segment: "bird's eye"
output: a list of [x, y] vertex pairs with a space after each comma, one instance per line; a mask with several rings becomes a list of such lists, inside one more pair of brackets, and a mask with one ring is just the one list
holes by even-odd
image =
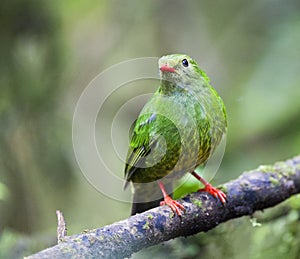
[[182, 64], [184, 67], [188, 67], [189, 64], [187, 59], [183, 59], [182, 62]]

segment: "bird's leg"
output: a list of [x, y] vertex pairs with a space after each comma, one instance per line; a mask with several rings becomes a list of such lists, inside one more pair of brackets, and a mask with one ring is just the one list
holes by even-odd
[[203, 183], [205, 187], [204, 188], [199, 190], [201, 192], [207, 192], [214, 196], [215, 197], [219, 198], [223, 204], [226, 202], [226, 197], [225, 193], [218, 189], [214, 187], [204, 179], [197, 174], [197, 173], [193, 171], [191, 174], [195, 177], [202, 183]]
[[167, 205], [172, 209], [172, 211], [177, 213], [179, 217], [180, 215], [181, 217], [181, 211], [179, 210], [185, 210], [184, 206], [175, 200], [172, 199], [167, 193], [162, 183], [159, 181], [158, 183], [160, 188], [162, 192], [165, 200], [160, 202], [160, 206]]

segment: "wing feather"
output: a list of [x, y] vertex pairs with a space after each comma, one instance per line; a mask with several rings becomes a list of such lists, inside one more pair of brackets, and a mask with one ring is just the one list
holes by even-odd
[[130, 144], [130, 148], [127, 156], [125, 170], [125, 177], [126, 181], [124, 187], [125, 188], [127, 187], [133, 175], [136, 171], [144, 162], [147, 155], [151, 152], [151, 148], [156, 143], [155, 138], [151, 138], [152, 130], [156, 121], [156, 113], [150, 114], [144, 114], [137, 119], [132, 138]]

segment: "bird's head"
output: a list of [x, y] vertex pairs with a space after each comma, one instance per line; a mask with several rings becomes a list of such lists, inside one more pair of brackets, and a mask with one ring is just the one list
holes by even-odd
[[190, 84], [193, 79], [206, 81], [209, 82], [209, 80], [205, 73], [199, 68], [197, 63], [193, 59], [186, 55], [182, 54], [174, 54], [170, 55], [164, 56], [159, 59], [159, 63], [160, 75], [161, 79], [179, 84]]

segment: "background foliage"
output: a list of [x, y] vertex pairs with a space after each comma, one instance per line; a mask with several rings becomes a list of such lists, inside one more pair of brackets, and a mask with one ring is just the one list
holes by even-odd
[[[248, 2], [235, 0], [225, 1], [137, 1], [87, 1], [3, 0], [0, 5], [1, 40], [0, 45], [0, 133], [0, 258], [24, 256], [55, 243], [56, 220], [55, 209], [63, 210], [68, 224], [69, 234], [81, 231], [85, 228], [99, 227], [127, 217], [130, 210], [130, 205], [109, 198], [96, 191], [83, 177], [76, 162], [72, 148], [71, 122], [76, 103], [85, 86], [102, 70], [116, 63], [136, 57], [159, 56], [169, 53], [186, 53], [194, 57], [211, 78], [212, 83], [224, 99], [228, 111], [229, 125], [226, 152], [220, 169], [213, 181], [217, 184], [235, 178], [243, 171], [299, 154], [300, 148], [300, 2], [295, 0], [280, 1], [258, 0]], [[299, 197], [294, 197], [281, 205], [254, 216], [260, 224], [246, 217], [223, 224], [214, 230], [185, 239], [178, 239], [136, 254], [135, 258], [165, 257], [174, 258], [217, 258], [284, 258], [299, 258], [300, 237], [299, 220]], [[120, 175], [124, 169], [120, 166]]]

